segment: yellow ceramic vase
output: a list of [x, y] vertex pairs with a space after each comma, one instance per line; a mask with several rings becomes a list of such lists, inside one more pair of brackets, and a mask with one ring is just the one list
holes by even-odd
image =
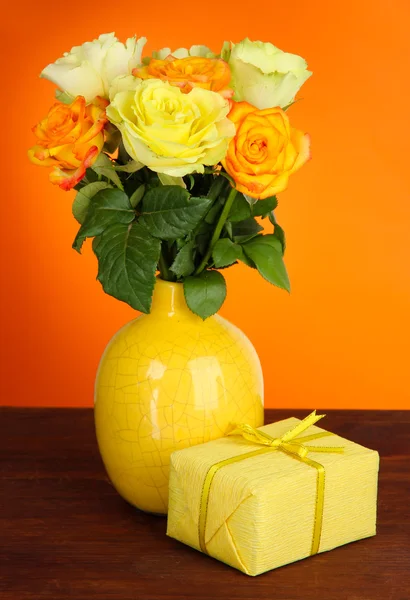
[[112, 483], [123, 498], [141, 510], [166, 515], [168, 502], [168, 485], [170, 454], [176, 450], [222, 437], [232, 424], [245, 422], [257, 428], [263, 424], [263, 379], [259, 359], [251, 343], [239, 329], [217, 314], [204, 321], [191, 312], [185, 302], [182, 284], [166, 282], [158, 279], [154, 291], [151, 314], [140, 316], [122, 328], [110, 341], [102, 358], [97, 375], [95, 393], [95, 420], [98, 443], [105, 466]]

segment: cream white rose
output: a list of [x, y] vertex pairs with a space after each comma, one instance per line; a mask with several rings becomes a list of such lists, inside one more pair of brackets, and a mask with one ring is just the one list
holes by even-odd
[[234, 101], [246, 101], [259, 109], [271, 108], [277, 106], [284, 108], [292, 102], [301, 86], [312, 74], [307, 68], [307, 63], [302, 57], [284, 52], [270, 43], [265, 43], [258, 41], [252, 42], [247, 38], [236, 44], [225, 43], [222, 50], [222, 58], [228, 62], [232, 73], [231, 87], [235, 90]]
[[109, 90], [109, 100], [111, 103], [117, 93], [124, 91], [135, 90], [137, 83], [137, 79], [132, 75], [120, 75], [112, 80]]
[[[163, 48], [158, 51], [154, 51], [152, 54], [152, 58], [159, 60], [164, 60], [170, 55], [176, 58], [180, 59], [190, 57], [194, 57], [215, 58], [216, 54], [211, 51], [207, 46], [201, 45], [192, 45], [189, 49], [185, 48], [179, 48], [173, 51], [169, 48]], [[147, 57], [143, 60], [144, 64], [149, 63], [150, 57]]]
[[87, 102], [91, 102], [97, 96], [108, 98], [109, 89], [112, 81], [118, 76], [131, 74], [133, 68], [141, 64], [141, 54], [146, 41], [144, 37], [137, 39], [135, 36], [126, 40], [125, 44], [119, 42], [114, 33], [101, 34], [98, 39], [73, 48], [61, 58], [49, 65], [42, 71], [41, 76], [53, 82], [62, 90], [73, 97], [84, 96]]
[[[130, 156], [155, 171], [175, 177], [180, 177], [193, 172], [203, 173], [205, 165], [215, 165], [224, 158], [229, 142], [235, 134], [235, 126], [227, 117], [229, 110], [229, 102], [217, 93], [200, 88], [195, 88], [188, 94], [183, 94], [179, 88], [157, 79], [142, 80], [137, 79], [133, 82], [127, 78], [117, 81], [116, 89], [124, 88], [111, 97], [111, 103], [107, 109], [107, 117], [121, 132], [125, 148]], [[123, 89], [132, 83], [134, 89], [129, 90]]]

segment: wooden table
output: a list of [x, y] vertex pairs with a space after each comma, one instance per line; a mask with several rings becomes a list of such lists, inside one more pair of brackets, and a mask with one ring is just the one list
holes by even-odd
[[[92, 411], [88, 409], [22, 409], [0, 408], [0, 600], [76, 599], [81, 600], [185, 600], [189, 599], [208, 600], [226, 599], [233, 600], [410, 600], [410, 411], [327, 411], [326, 428], [379, 451], [381, 456], [378, 535], [253, 578], [249, 577], [166, 536], [166, 520], [139, 512], [120, 498], [109, 483], [98, 453], [94, 432]], [[266, 423], [292, 416], [304, 417], [308, 411], [267, 410]]]

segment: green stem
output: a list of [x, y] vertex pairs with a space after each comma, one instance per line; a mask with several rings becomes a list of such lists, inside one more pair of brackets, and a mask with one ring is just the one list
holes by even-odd
[[162, 248], [161, 251], [159, 259], [159, 270], [160, 278], [166, 281], [172, 281], [175, 279], [174, 278], [168, 267], [166, 259], [164, 253], [164, 248]]
[[207, 196], [211, 201], [208, 209], [202, 219], [197, 225], [192, 232], [191, 236], [194, 239], [203, 221], [214, 205], [216, 201], [220, 195], [225, 185], [225, 181], [223, 177], [218, 176], [212, 184], [208, 192]]
[[195, 276], [196, 275], [200, 274], [205, 268], [212, 253], [214, 247], [220, 236], [223, 227], [226, 221], [228, 216], [237, 193], [237, 189], [232, 188], [229, 194], [225, 204], [219, 218], [212, 236], [210, 243], [206, 252], [199, 266], [195, 272]]

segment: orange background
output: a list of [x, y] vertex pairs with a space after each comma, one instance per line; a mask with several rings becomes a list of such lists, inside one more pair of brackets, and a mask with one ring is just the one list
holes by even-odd
[[305, 57], [315, 75], [303, 86], [303, 99], [289, 113], [295, 127], [309, 131], [313, 141], [313, 160], [292, 179], [288, 190], [280, 196], [278, 219], [287, 232], [288, 246], [286, 260], [292, 283], [291, 296], [267, 284], [259, 275], [243, 265], [227, 270], [228, 298], [220, 313], [238, 325], [251, 338], [261, 358], [266, 384], [267, 407], [410, 408], [409, 327], [410, 286], [409, 85], [410, 62], [408, 38], [409, 0], [346, 0], [340, 4], [326, 0], [256, 1], [240, 6], [236, 1], [195, 3], [186, 0], [121, 3], [72, 1], [67, 3], [9, 2], [1, 22], [1, 127], [2, 157], [1, 180], [1, 280], [2, 284], [1, 403], [8, 405], [92, 405], [94, 377], [100, 357], [109, 338], [136, 314], [129, 307], [104, 294], [96, 278], [96, 262], [88, 244], [82, 257], [70, 249], [77, 227], [70, 210], [73, 196], [48, 183], [48, 171], [29, 164], [25, 151], [35, 141], [30, 129], [46, 112], [53, 101], [54, 85], [37, 77], [43, 67], [74, 46], [113, 29], [122, 40], [135, 33], [149, 37], [148, 51], [165, 46], [175, 47], [204, 42], [218, 52], [224, 39], [258, 38]]

